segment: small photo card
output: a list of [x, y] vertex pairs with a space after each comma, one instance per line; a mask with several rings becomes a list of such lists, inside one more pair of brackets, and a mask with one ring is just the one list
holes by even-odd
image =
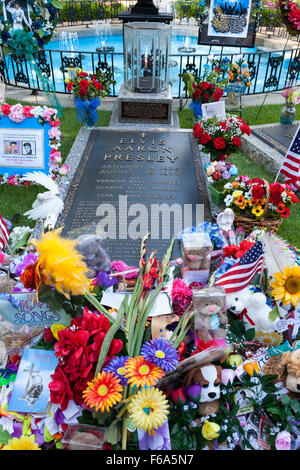
[[202, 106], [202, 111], [203, 119], [210, 119], [214, 117], [215, 116], [219, 119], [225, 118], [226, 114], [225, 107], [225, 102], [226, 101], [222, 100], [221, 101], [208, 103], [203, 103]]

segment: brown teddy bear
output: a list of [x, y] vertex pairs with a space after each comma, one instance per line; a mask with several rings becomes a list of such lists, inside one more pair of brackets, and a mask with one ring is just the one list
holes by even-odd
[[268, 374], [277, 375], [277, 379], [276, 382], [282, 382], [289, 391], [289, 396], [292, 398], [299, 398], [300, 390], [300, 349], [292, 351], [287, 351], [280, 355], [272, 356], [266, 363], [262, 368], [262, 372], [266, 375]]
[[196, 345], [201, 339], [206, 343], [215, 338], [222, 339], [226, 337], [226, 330], [222, 326], [229, 322], [225, 311], [224, 312], [225, 298], [225, 294], [223, 290], [215, 287], [210, 288], [200, 289], [193, 289], [193, 305], [195, 312], [195, 323]]

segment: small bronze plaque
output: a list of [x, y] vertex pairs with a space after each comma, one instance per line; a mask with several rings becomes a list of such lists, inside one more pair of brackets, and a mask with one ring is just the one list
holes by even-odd
[[129, 101], [122, 100], [120, 103], [121, 109], [120, 118], [126, 120], [145, 121], [149, 121], [165, 123], [170, 123], [171, 115], [171, 103], [169, 102], [134, 101], [127, 100]]

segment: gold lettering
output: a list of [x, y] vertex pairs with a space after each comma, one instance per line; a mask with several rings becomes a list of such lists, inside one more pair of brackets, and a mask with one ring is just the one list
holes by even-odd
[[104, 160], [109, 159], [107, 158], [111, 158], [111, 154], [105, 154], [104, 156]]
[[156, 152], [160, 150], [159, 147], [157, 147], [153, 145], [153, 146], [148, 147], [148, 151], [152, 152]]
[[158, 162], [164, 162], [164, 156], [158, 156], [157, 159]]
[[126, 143], [126, 138], [124, 137], [120, 139], [120, 144]]
[[145, 151], [145, 150], [144, 146], [138, 146], [137, 149], [137, 151]]
[[144, 160], [144, 156], [142, 155], [137, 155], [137, 160], [139, 161], [143, 161]]
[[127, 162], [128, 161], [132, 161], [132, 157], [134, 157], [130, 154], [127, 154], [126, 157]]
[[120, 154], [115, 154], [114, 157], [115, 162], [117, 160], [122, 160], [122, 155]]
[[151, 160], [151, 156], [149, 154], [147, 160], [147, 161], [152, 162], [154, 162], [154, 160]]
[[122, 150], [121, 147], [117, 146], [116, 146], [111, 150], [115, 151], [116, 150], [120, 150], [121, 151]]
[[177, 158], [178, 157], [173, 157], [168, 155], [168, 156], [166, 157], [170, 159], [173, 164]]
[[129, 146], [125, 148], [124, 147], [124, 151], [131, 150], [133, 153], [134, 149], [130, 146]]

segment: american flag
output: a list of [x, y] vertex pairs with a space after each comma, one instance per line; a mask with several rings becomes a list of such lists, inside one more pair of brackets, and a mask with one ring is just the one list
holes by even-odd
[[0, 213], [0, 250], [3, 250], [7, 244], [10, 234], [10, 233], [7, 227], [6, 223]]
[[299, 181], [300, 177], [300, 125], [299, 125], [292, 142], [287, 153], [279, 171], [279, 173], [282, 173], [286, 178], [285, 182], [291, 185], [296, 190], [300, 189]]
[[247, 286], [256, 274], [261, 270], [263, 262], [264, 255], [262, 241], [257, 241], [245, 254], [245, 255], [241, 257], [239, 261], [232, 266], [229, 270], [218, 279], [215, 284], [224, 288], [226, 293], [230, 293], [239, 291], [247, 287]]

